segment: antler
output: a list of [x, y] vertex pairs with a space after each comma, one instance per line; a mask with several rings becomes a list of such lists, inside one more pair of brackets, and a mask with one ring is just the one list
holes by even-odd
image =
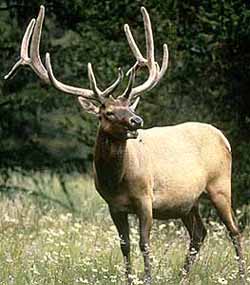
[[[161, 69], [156, 61], [155, 63], [154, 52], [154, 46], [152, 29], [150, 20], [149, 15], [144, 7], [141, 7], [141, 10], [143, 17], [145, 31], [146, 41], [147, 54], [147, 58], [144, 58], [141, 53], [133, 37], [128, 24], [125, 24], [124, 27], [125, 33], [130, 47], [137, 61], [133, 66], [127, 73], [128, 74], [134, 70], [135, 71], [142, 67], [146, 66], [148, 68], [149, 74], [148, 78], [143, 84], [133, 88], [129, 94], [125, 90], [123, 96], [129, 98], [132, 100], [136, 99], [141, 93], [147, 91], [151, 89], [158, 83], [165, 73], [167, 69], [168, 63], [168, 51], [167, 44], [163, 44], [163, 57]], [[130, 79], [128, 85], [132, 85], [130, 81], [132, 81], [134, 76], [130, 76]]]
[[[33, 18], [30, 22], [26, 30], [22, 41], [20, 54], [20, 58], [12, 68], [8, 74], [3, 78], [8, 79], [16, 72], [19, 67], [23, 65], [23, 66], [27, 65], [32, 68], [32, 69], [45, 83], [49, 84], [50, 82], [47, 72], [41, 61], [39, 53], [40, 38], [41, 34], [41, 30], [44, 18], [44, 7], [41, 5], [39, 14], [37, 20]], [[30, 58], [29, 55], [29, 45], [30, 47]], [[30, 38], [32, 43], [30, 45]], [[32, 35], [32, 40], [31, 37]]]
[[[123, 77], [123, 73], [120, 67], [118, 70], [118, 78], [113, 84], [103, 91], [100, 90], [97, 86], [91, 63], [88, 64], [88, 71], [91, 89], [85, 89], [64, 84], [56, 79], [53, 73], [49, 53], [46, 53], [46, 69], [41, 60], [39, 51], [42, 28], [43, 23], [45, 14], [45, 8], [41, 4], [39, 14], [37, 19], [32, 19], [29, 24], [26, 30], [22, 41], [20, 54], [20, 58], [15, 64], [10, 71], [4, 78], [7, 79], [14, 75], [14, 74], [20, 66], [29, 66], [37, 74], [39, 78], [47, 84], [51, 84], [57, 89], [65, 93], [82, 97], [86, 99], [90, 99], [95, 100], [101, 103], [115, 90], [121, 81]], [[30, 51], [30, 57], [29, 54], [29, 49]]]

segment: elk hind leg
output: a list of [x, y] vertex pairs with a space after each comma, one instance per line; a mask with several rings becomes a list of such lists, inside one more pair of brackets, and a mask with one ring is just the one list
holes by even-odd
[[238, 227], [234, 220], [231, 205], [231, 186], [230, 179], [225, 179], [219, 178], [207, 187], [209, 196], [220, 217], [222, 221], [225, 225], [228, 231], [234, 246], [238, 260], [239, 272], [241, 279], [242, 284], [244, 284], [245, 272], [244, 260], [243, 255], [241, 241], [241, 235]]
[[198, 205], [195, 205], [187, 216], [183, 217], [182, 220], [184, 224], [187, 229], [190, 236], [190, 243], [189, 250], [187, 254], [182, 273], [182, 283], [186, 279], [195, 260], [202, 244], [206, 236], [207, 232], [200, 215]]

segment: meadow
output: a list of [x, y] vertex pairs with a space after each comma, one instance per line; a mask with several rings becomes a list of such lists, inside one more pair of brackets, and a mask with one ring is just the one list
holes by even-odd
[[[90, 176], [83, 175], [76, 171], [66, 174], [48, 171], [24, 171], [20, 169], [8, 170], [1, 171], [0, 180], [0, 281], [0, 285], [45, 284], [101, 284], [105, 285], [114, 284], [118, 285], [125, 284], [123, 262], [116, 230], [109, 216], [107, 206], [94, 189], [93, 180]], [[239, 284], [239, 279], [237, 273], [237, 261], [235, 257], [234, 250], [223, 225], [216, 220], [207, 220], [208, 236], [190, 276], [190, 284]], [[183, 264], [189, 240], [188, 234], [179, 221], [171, 221], [165, 222], [154, 222], [151, 239], [152, 243], [152, 259], [154, 284], [178, 284], [180, 280], [180, 270]], [[134, 284], [142, 284], [143, 270], [143, 263], [138, 244], [137, 219], [131, 216], [131, 245], [133, 268]], [[247, 281], [250, 285], [250, 228], [248, 224], [243, 233], [243, 243], [245, 251], [245, 259], [247, 271]], [[236, 213], [240, 216], [240, 210]]]

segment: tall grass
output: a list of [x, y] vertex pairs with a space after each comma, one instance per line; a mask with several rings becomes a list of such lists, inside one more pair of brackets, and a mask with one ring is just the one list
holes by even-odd
[[[1, 192], [0, 207], [0, 284], [68, 284], [124, 284], [124, 268], [116, 230], [109, 216], [106, 205], [95, 191], [92, 179], [75, 172], [65, 175], [47, 171], [41, 172], [5, 171], [0, 177]], [[223, 226], [215, 221], [207, 225], [208, 235], [199, 257], [192, 270], [190, 277], [190, 284], [239, 284], [237, 272], [237, 263], [232, 245]], [[179, 275], [184, 259], [189, 240], [186, 232], [179, 222], [172, 222], [164, 223], [155, 221], [152, 232], [152, 259], [154, 284], [178, 284], [180, 280]], [[142, 284], [143, 270], [143, 263], [138, 245], [137, 220], [131, 216], [131, 244], [134, 280], [134, 284]], [[245, 259], [247, 270], [247, 279], [250, 284], [250, 231], [249, 226], [245, 230], [243, 236], [243, 242], [245, 250]]]

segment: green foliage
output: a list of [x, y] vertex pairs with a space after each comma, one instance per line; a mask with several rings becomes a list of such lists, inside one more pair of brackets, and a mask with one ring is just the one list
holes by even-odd
[[[92, 179], [75, 171], [67, 175], [63, 175], [66, 188], [70, 190], [71, 201], [74, 206], [75, 212], [70, 209], [69, 199], [62, 190], [62, 183], [60, 174], [52, 171], [24, 171], [17, 168], [14, 172], [5, 168], [5, 173], [0, 175], [0, 240], [0, 260], [1, 280], [2, 284], [13, 284], [17, 285], [30, 284], [42, 285], [47, 284], [97, 284], [104, 285], [115, 284], [120, 285], [125, 283], [124, 266], [117, 231], [110, 218], [107, 205], [95, 191]], [[207, 224], [208, 234], [197, 260], [191, 269], [189, 284], [240, 284], [239, 276], [237, 272], [237, 263], [232, 243], [226, 238], [227, 232], [225, 227], [214, 221]], [[189, 239], [188, 234], [178, 221], [168, 223], [155, 221], [152, 229], [151, 240], [152, 272], [155, 285], [180, 284], [180, 270], [183, 265]], [[139, 247], [138, 221], [131, 217], [130, 224], [131, 255], [134, 284], [143, 284], [143, 259]], [[250, 225], [249, 222], [243, 234], [242, 243], [245, 249], [246, 283], [250, 283], [250, 261], [249, 242]], [[8, 187], [12, 190], [4, 191], [4, 187]], [[22, 189], [28, 185], [29, 189]]]
[[[13, 80], [4, 83], [2, 79], [17, 58], [21, 39], [26, 26], [31, 18], [37, 15], [40, 4], [45, 4], [47, 13], [42, 37], [41, 55], [50, 50], [54, 70], [57, 77], [64, 82], [83, 87], [88, 87], [87, 70], [87, 62], [92, 61], [99, 85], [103, 88], [116, 77], [117, 67], [121, 66], [126, 70], [135, 62], [126, 42], [122, 25], [128, 22], [143, 52], [145, 41], [140, 6], [144, 5], [150, 13], [153, 27], [157, 61], [162, 57], [162, 45], [165, 41], [169, 46], [170, 64], [166, 75], [158, 87], [143, 96], [139, 111], [145, 120], [146, 126], [174, 124], [185, 121], [199, 121], [211, 123], [223, 130], [232, 144], [234, 161], [233, 185], [235, 189], [235, 199], [238, 205], [249, 202], [249, 146], [250, 102], [249, 89], [250, 67], [250, 6], [248, 1], [239, 0], [229, 1], [183, 1], [171, 0], [105, 1], [55, 0], [33, 1], [7, 0], [0, 5], [0, 60], [2, 64], [0, 75], [0, 152], [2, 166], [13, 166], [18, 165], [25, 168], [61, 167], [70, 164], [82, 165], [85, 171], [90, 168], [97, 121], [89, 115], [82, 113], [75, 100], [41, 84], [32, 72], [22, 69]], [[137, 82], [146, 77], [144, 73]], [[127, 84], [124, 82], [120, 92]]]

